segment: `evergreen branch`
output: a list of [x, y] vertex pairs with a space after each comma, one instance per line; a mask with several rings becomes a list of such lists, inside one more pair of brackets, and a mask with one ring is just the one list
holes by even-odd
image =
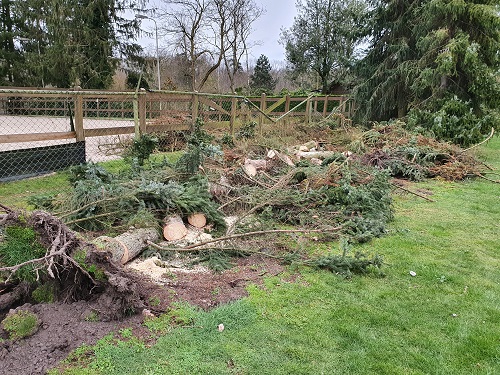
[[79, 207], [78, 209], [71, 211], [64, 211], [60, 213], [57, 213], [54, 215], [61, 219], [70, 216], [79, 212], [89, 207], [100, 203], [119, 200], [125, 198], [134, 196], [134, 194], [130, 194], [130, 195], [121, 196], [105, 198], [103, 199], [94, 201]]
[[227, 236], [221, 237], [185, 247], [183, 248], [186, 250], [197, 248], [208, 244], [222, 241], [245, 237], [267, 234], [280, 233], [307, 233], [336, 232], [340, 230], [342, 226], [332, 228], [328, 229], [299, 229], [289, 230], [285, 229], [269, 230], [258, 231], [243, 233]]
[[273, 255], [260, 251], [256, 250], [242, 249], [223, 247], [207, 247], [202, 249], [196, 248], [184, 247], [186, 248], [167, 247], [161, 246], [152, 242], [148, 240], [145, 242], [150, 246], [156, 249], [161, 251], [176, 252], [189, 252], [208, 251], [237, 252], [249, 254], [255, 254], [264, 256], [275, 259], [285, 259], [281, 256]]
[[73, 224], [90, 220], [92, 220], [103, 217], [114, 215], [123, 212], [121, 209], [120, 211], [116, 211], [105, 213], [100, 214], [92, 216], [82, 218], [73, 220], [65, 223], [66, 225], [70, 225]]

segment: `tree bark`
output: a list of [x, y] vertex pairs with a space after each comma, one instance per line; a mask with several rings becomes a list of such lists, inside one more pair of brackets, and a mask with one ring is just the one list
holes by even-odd
[[153, 228], [140, 228], [131, 230], [116, 237], [101, 236], [96, 239], [95, 242], [99, 248], [111, 252], [113, 261], [121, 263], [123, 265], [138, 255], [148, 247], [147, 241], [151, 241], [153, 242], [159, 239], [158, 231]]

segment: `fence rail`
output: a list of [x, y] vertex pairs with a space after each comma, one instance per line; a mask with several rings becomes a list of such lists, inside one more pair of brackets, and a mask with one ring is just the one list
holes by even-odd
[[[117, 157], [115, 152], [119, 145], [134, 135], [145, 133], [154, 133], [189, 130], [196, 119], [201, 118], [207, 124], [215, 123], [226, 129], [229, 134], [233, 134], [243, 124], [254, 121], [259, 124], [281, 122], [306, 122], [327, 117], [333, 110], [349, 116], [354, 108], [345, 96], [275, 97], [249, 97], [191, 92], [154, 91], [126, 92], [70, 90], [65, 91], [0, 88], [0, 180], [10, 177], [18, 164], [21, 175], [30, 175], [29, 168], [21, 167], [24, 159], [32, 163], [36, 158], [25, 158], [31, 149], [43, 158], [43, 150], [47, 150], [47, 157], [54, 158], [54, 152], [48, 152], [52, 148], [65, 148], [65, 160], [71, 161], [72, 147], [78, 155], [74, 159], [81, 163], [82, 143], [86, 161], [100, 161]], [[9, 171], [2, 171], [2, 163], [10, 165]], [[55, 163], [59, 169], [65, 166], [60, 163]], [[49, 161], [43, 161], [44, 166], [50, 165]]]

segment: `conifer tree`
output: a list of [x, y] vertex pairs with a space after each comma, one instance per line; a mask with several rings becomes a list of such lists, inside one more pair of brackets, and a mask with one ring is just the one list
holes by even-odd
[[135, 59], [142, 49], [134, 40], [140, 30], [138, 20], [124, 17], [127, 9], [137, 12], [146, 4], [146, 0], [25, 0], [21, 1], [1, 0], [0, 24], [0, 39], [2, 46], [0, 53], [0, 83], [22, 86], [44, 85], [48, 84], [59, 87], [69, 87], [77, 84], [85, 88], [101, 89], [109, 86], [120, 56], [129, 59]]
[[272, 69], [268, 57], [262, 54], [258, 59], [254, 68], [254, 72], [251, 76], [250, 88], [257, 93], [272, 93], [276, 85], [276, 81], [275, 80], [270, 73]]
[[373, 38], [371, 47], [360, 65], [361, 84], [356, 88], [357, 114], [358, 120], [386, 120], [392, 118], [408, 116], [408, 125], [432, 132], [439, 138], [465, 145], [476, 142], [493, 127], [499, 128], [500, 84], [498, 77], [500, 57], [500, 19], [496, 2], [489, 0], [467, 1], [433, 0], [380, 0], [374, 12]]
[[435, 0], [426, 2], [421, 9], [422, 26], [415, 31], [420, 36], [417, 45], [418, 56], [416, 77], [410, 88], [414, 95], [415, 104], [409, 115], [409, 125], [414, 127], [418, 126], [431, 131], [438, 137], [456, 143], [466, 145], [477, 142], [493, 128], [500, 129], [500, 17], [494, 1], [487, 0], [479, 1], [463, 1]]

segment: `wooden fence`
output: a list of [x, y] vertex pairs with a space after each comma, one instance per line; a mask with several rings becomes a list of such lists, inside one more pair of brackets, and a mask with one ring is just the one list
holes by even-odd
[[189, 130], [196, 119], [201, 118], [208, 125], [213, 124], [233, 136], [237, 128], [252, 121], [261, 125], [265, 123], [302, 123], [325, 118], [334, 112], [342, 113], [348, 116], [352, 109], [352, 103], [343, 96], [275, 97], [250, 97], [197, 93], [158, 91], [122, 92], [70, 90], [65, 91], [0, 88], [0, 182], [42, 174], [87, 161], [97, 162], [119, 157], [121, 147], [129, 142], [131, 137], [145, 133], [158, 133]]
[[[307, 122], [311, 120], [312, 115], [326, 117], [335, 109], [349, 117], [352, 105], [345, 96], [275, 97], [248, 97], [198, 93], [169, 92], [165, 91], [145, 92], [77, 91], [33, 90], [5, 88], [0, 90], [0, 122], [16, 116], [29, 116], [32, 125], [19, 132], [5, 132], [5, 125], [0, 124], [0, 143], [27, 142], [68, 139], [83, 141], [88, 137], [181, 130], [188, 130], [196, 118], [200, 117], [207, 123], [215, 122], [226, 124], [231, 134], [237, 125], [248, 121], [265, 122], [274, 122], [292, 118], [298, 121]], [[41, 129], [35, 125], [36, 118], [66, 117], [70, 125], [65, 131], [53, 129]], [[108, 126], [104, 123], [99, 126], [87, 126], [98, 120], [127, 120], [134, 121], [134, 125]]]

